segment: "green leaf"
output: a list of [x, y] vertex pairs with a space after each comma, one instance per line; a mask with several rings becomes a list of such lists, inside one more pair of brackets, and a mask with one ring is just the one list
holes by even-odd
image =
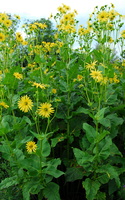
[[18, 170], [18, 174], [21, 179], [23, 178], [24, 174], [23, 168], [21, 168]]
[[89, 148], [90, 144], [90, 143], [87, 138], [85, 134], [82, 139], [82, 147], [85, 149]]
[[63, 134], [63, 135], [60, 134], [55, 137], [56, 138], [51, 139], [51, 147], [55, 147], [57, 143], [64, 141], [67, 137], [67, 136]]
[[[74, 78], [75, 78], [78, 70], [79, 65], [74, 64], [74, 65], [70, 67], [69, 72], [69, 79]], [[78, 58], [74, 59], [75, 60]]]
[[100, 176], [99, 174], [97, 179], [100, 183], [104, 184], [108, 183], [110, 178], [109, 178], [108, 174], [101, 174]]
[[35, 137], [39, 140], [43, 140], [45, 137], [45, 135], [43, 134], [39, 134], [34, 132], [30, 130], [30, 131], [34, 136]]
[[117, 186], [120, 187], [120, 181], [119, 176], [115, 168], [116, 167], [114, 167], [109, 164], [107, 164], [100, 167], [100, 168], [96, 170], [96, 172], [103, 173], [109, 174], [108, 175], [110, 179], [113, 179], [114, 177]]
[[67, 82], [63, 81], [65, 80], [60, 80], [59, 83], [59, 87], [62, 92], [67, 92]]
[[50, 165], [48, 166], [42, 170], [42, 173], [51, 175], [52, 176], [56, 178], [57, 178], [64, 174], [65, 173], [61, 171], [56, 169], [54, 166]]
[[89, 114], [90, 117], [94, 119], [94, 116], [90, 113], [89, 109], [85, 109], [85, 108], [80, 107], [74, 112], [78, 114], [79, 113]]
[[36, 178], [32, 178], [31, 180], [23, 184], [23, 200], [30, 200], [30, 193], [34, 194], [38, 194], [42, 188], [43, 190], [44, 188], [44, 187], [40, 181], [41, 180], [36, 180]]
[[[112, 141], [110, 137], [108, 135], [106, 138], [101, 141], [98, 145], [98, 157], [100, 162], [103, 158], [104, 161], [107, 157], [108, 159], [108, 157], [110, 154], [110, 146], [112, 145]], [[94, 148], [93, 153], [96, 154], [96, 148]]]
[[3, 190], [1, 189], [7, 188], [11, 186], [19, 184], [18, 183], [17, 177], [15, 174], [15, 176], [8, 178], [5, 179], [1, 181], [0, 186], [0, 190]]
[[59, 186], [55, 183], [51, 182], [47, 184], [45, 189], [43, 191], [43, 195], [46, 199], [47, 197], [47, 200], [60, 200], [59, 190]]
[[20, 98], [20, 96], [21, 95], [17, 94], [13, 96], [12, 99], [12, 109], [14, 109], [18, 108], [18, 102]]
[[109, 181], [108, 187], [109, 191], [109, 195], [113, 194], [117, 189], [118, 191], [118, 186], [116, 184], [115, 180], [113, 179]]
[[102, 120], [100, 119], [104, 118], [104, 113], [107, 108], [106, 106], [105, 108], [103, 108], [97, 112], [96, 116], [95, 114], [95, 119], [98, 120]]
[[16, 157], [17, 161], [21, 161], [25, 159], [23, 158], [26, 156], [24, 156], [22, 151], [19, 149], [14, 149], [13, 152]]
[[106, 200], [106, 196], [105, 192], [102, 192], [98, 191], [96, 197], [97, 200]]
[[86, 136], [89, 142], [91, 143], [95, 143], [96, 137], [96, 132], [94, 128], [90, 125], [86, 123], [83, 124], [83, 129], [86, 130]]
[[82, 182], [82, 184], [86, 191], [86, 196], [87, 200], [94, 200], [97, 193], [101, 185], [98, 181], [99, 180], [96, 180], [94, 181], [89, 178], [86, 178], [86, 180]]
[[113, 156], [117, 154], [118, 155], [122, 156], [122, 154], [114, 143], [112, 143], [112, 145], [110, 147], [110, 155]]
[[28, 170], [30, 175], [33, 176], [37, 176], [40, 170], [40, 166], [39, 157], [36, 157], [36, 154], [34, 158], [35, 159], [29, 158], [22, 160], [19, 161], [20, 166], [24, 169]]
[[50, 145], [47, 139], [48, 138], [44, 138], [42, 141], [42, 152], [41, 152], [43, 157], [46, 157], [50, 155], [51, 149]]
[[108, 134], [110, 134], [110, 132], [105, 130], [103, 130], [103, 131], [98, 137], [97, 143], [98, 142], [99, 142]]
[[100, 120], [98, 120], [99, 123], [106, 127], [111, 127], [111, 124], [109, 118], [108, 120], [106, 116], [105, 118], [103, 118]]
[[80, 166], [84, 166], [84, 163], [92, 162], [94, 160], [94, 156], [91, 155], [86, 152], [81, 151], [80, 149], [74, 148], [73, 147], [73, 151], [76, 158], [77, 162]]
[[27, 122], [30, 126], [32, 124], [30, 119], [27, 117], [25, 116], [24, 115], [22, 120], [26, 120], [24, 121]]
[[84, 175], [87, 175], [83, 173], [83, 168], [77, 168], [79, 167], [75, 168], [77, 167], [73, 167], [71, 168], [67, 168], [66, 172], [65, 173], [66, 182], [74, 182], [76, 180], [82, 179]]
[[0, 145], [0, 150], [3, 154], [3, 157], [7, 160], [9, 160], [11, 155], [10, 149], [6, 141], [4, 141], [3, 145]]
[[57, 166], [61, 164], [61, 161], [59, 157], [58, 159], [54, 159], [47, 162], [47, 167], [42, 170], [42, 173], [48, 174], [53, 176], [53, 177], [57, 178], [64, 174], [62, 171], [58, 170], [57, 171]]
[[106, 104], [111, 105], [115, 103], [116, 103], [117, 97], [117, 93], [113, 93], [115, 92], [111, 90], [112, 91], [107, 91], [106, 100]]

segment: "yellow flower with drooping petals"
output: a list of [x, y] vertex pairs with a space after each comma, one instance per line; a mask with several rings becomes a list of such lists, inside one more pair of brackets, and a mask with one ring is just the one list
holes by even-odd
[[19, 72], [14, 72], [14, 74], [12, 75], [16, 76], [14, 77], [20, 80], [24, 78], [23, 77], [22, 74], [18, 73]]
[[9, 107], [6, 103], [2, 101], [1, 103], [0, 101], [0, 106], [2, 106], [7, 109]]

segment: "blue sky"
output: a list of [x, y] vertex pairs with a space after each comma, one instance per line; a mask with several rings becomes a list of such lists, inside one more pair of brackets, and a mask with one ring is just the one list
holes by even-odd
[[[112, 2], [115, 6], [115, 10], [119, 12], [120, 14], [125, 15], [125, 0], [107, 0], [103, 1], [99, 0], [85, 0], [87, 1], [79, 0], [74, 1], [72, 0], [34, 0], [36, 1], [28, 0], [20, 0], [22, 1], [14, 0], [4, 0], [0, 6], [0, 12], [4, 12], [14, 14], [19, 14], [22, 20], [22, 24], [24, 19], [28, 19], [35, 20], [42, 18], [44, 18], [48, 19], [51, 13], [54, 15], [57, 13], [57, 7], [62, 6], [62, 2], [63, 3], [71, 7], [71, 11], [73, 11], [75, 9], [77, 10], [78, 14], [75, 18], [79, 21], [79, 25], [82, 24], [85, 26], [90, 14], [93, 12], [94, 8], [94, 7], [98, 5], [100, 7], [104, 5], [106, 5], [110, 6]], [[52, 19], [52, 23], [54, 24], [54, 22]], [[124, 28], [125, 30], [125, 25]]]

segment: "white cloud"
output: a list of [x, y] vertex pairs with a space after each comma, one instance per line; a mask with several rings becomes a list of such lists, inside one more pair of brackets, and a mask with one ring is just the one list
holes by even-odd
[[29, 0], [24, 0], [20, 1], [14, 0], [4, 0], [1, 5], [0, 8], [0, 12], [4, 12], [5, 11], [7, 13], [17, 14], [31, 18], [38, 18], [43, 17], [47, 18], [50, 16], [51, 12], [55, 15], [57, 12], [57, 7], [61, 5], [63, 3], [71, 7], [72, 10], [76, 9], [77, 10], [79, 15], [83, 15], [83, 16], [91, 14], [91, 13], [94, 9], [94, 7], [98, 5], [99, 7], [106, 4], [110, 5], [111, 1], [115, 6], [117, 11], [119, 12], [121, 11], [122, 13], [120, 14], [125, 14], [124, 12], [125, 2], [124, 0], [107, 0], [103, 1], [97, 0], [86, 0], [85, 2], [81, 0], [74, 1], [68, 0], [59, 0], [37, 0], [33, 1]]

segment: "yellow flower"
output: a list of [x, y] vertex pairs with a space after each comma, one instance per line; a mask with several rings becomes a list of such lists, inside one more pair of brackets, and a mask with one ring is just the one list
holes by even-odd
[[18, 15], [14, 15], [16, 18], [20, 20], [20, 16]]
[[78, 14], [77, 10], [75, 10], [74, 8], [74, 12], [77, 16]]
[[112, 3], [111, 2], [111, 7], [114, 8], [115, 8], [114, 4]]
[[29, 96], [28, 98], [26, 94], [25, 96], [21, 97], [21, 98], [18, 102], [18, 106], [20, 110], [24, 112], [29, 112], [27, 111], [32, 110], [33, 103], [31, 99], [29, 99]]
[[60, 6], [56, 9], [60, 12], [63, 12], [64, 11], [63, 7]]
[[70, 16], [69, 14], [65, 14], [64, 17], [64, 21], [69, 21], [71, 17]]
[[5, 105], [5, 102], [1, 101], [3, 102], [0, 102], [0, 106], [2, 106], [7, 109], [9, 107], [6, 103]]
[[65, 10], [69, 11], [70, 10], [72, 9], [70, 7], [65, 5]]
[[45, 85], [40, 83], [33, 82], [33, 85], [31, 86], [36, 86], [36, 88], [40, 87], [41, 89], [45, 89]]
[[49, 18], [50, 19], [53, 17], [52, 12]]
[[77, 78], [79, 81], [82, 80], [83, 76], [81, 75], [77, 75]]
[[94, 79], [98, 82], [102, 80], [103, 80], [103, 75], [102, 77], [101, 71], [97, 70], [98, 71], [94, 70], [96, 71], [93, 70], [92, 69], [90, 74], [92, 77]]
[[0, 33], [0, 42], [4, 41], [5, 39], [5, 35], [2, 33]]
[[54, 63], [53, 62], [51, 66], [53, 67], [55, 65], [56, 61]]
[[6, 27], [10, 27], [12, 25], [12, 21], [7, 19], [7, 20], [4, 21], [4, 23]]
[[54, 112], [54, 110], [51, 106], [51, 104], [50, 104], [46, 102], [47, 103], [41, 103], [39, 108], [38, 111], [38, 115], [46, 118], [50, 117], [50, 114]]
[[27, 41], [23, 41], [22, 43], [24, 46], [28, 44], [28, 42]]
[[54, 95], [57, 91], [57, 89], [52, 89], [52, 93], [54, 93]]
[[21, 33], [17, 32], [16, 35], [16, 39], [21, 42], [23, 41], [23, 39]]
[[97, 18], [100, 20], [98, 21], [104, 22], [108, 21], [108, 13], [105, 11], [100, 12], [97, 16]]
[[48, 68], [47, 68], [44, 73], [46, 75], [48, 71]]
[[14, 74], [12, 75], [16, 76], [14, 77], [20, 80], [24, 78], [23, 77], [22, 74], [18, 73], [19, 72], [14, 72]]
[[27, 151], [28, 153], [32, 153], [33, 152], [31, 151], [36, 152], [37, 144], [33, 141], [29, 141], [29, 143], [28, 141], [26, 145]]
[[74, 77], [73, 82], [76, 82], [76, 79]]

